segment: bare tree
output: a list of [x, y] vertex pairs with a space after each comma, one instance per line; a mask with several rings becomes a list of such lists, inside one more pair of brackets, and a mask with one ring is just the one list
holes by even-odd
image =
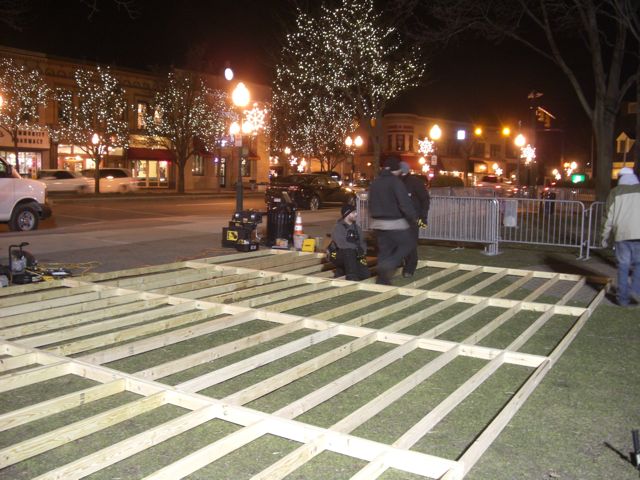
[[10, 136], [14, 149], [16, 162], [18, 166], [18, 154], [19, 132], [24, 129], [41, 130], [42, 128], [39, 122], [40, 110], [45, 104], [50, 92], [38, 70], [28, 68], [23, 65], [16, 63], [13, 59], [5, 58], [0, 61], [0, 94], [2, 98], [0, 105], [0, 130], [4, 130]]
[[117, 78], [107, 69], [98, 67], [94, 69], [77, 69], [74, 75], [76, 86], [75, 93], [61, 89], [56, 92], [56, 98], [60, 106], [59, 124], [54, 134], [61, 139], [77, 146], [94, 160], [95, 193], [100, 193], [100, 169], [103, 158], [116, 148], [128, 148], [129, 128], [125, 117], [126, 107], [125, 93]]
[[164, 84], [155, 95], [154, 108], [146, 117], [145, 126], [151, 146], [162, 146], [171, 152], [178, 168], [177, 191], [182, 194], [185, 190], [185, 169], [188, 159], [197, 152], [201, 145], [208, 151], [213, 151], [215, 144], [223, 135], [227, 122], [233, 115], [225, 92], [208, 88], [202, 78], [191, 72], [169, 73]]
[[[613, 157], [615, 121], [623, 98], [636, 80], [638, 71], [629, 72], [624, 68], [626, 60], [638, 60], [628, 51], [630, 25], [609, 2], [626, 0], [435, 0], [428, 3], [424, 0], [396, 0], [396, 4], [407, 9], [428, 7], [429, 17], [433, 22], [429, 31], [438, 33], [441, 39], [453, 39], [465, 32], [474, 32], [493, 40], [512, 39], [554, 63], [566, 76], [591, 123], [596, 145], [596, 158], [595, 173], [597, 198], [604, 199], [609, 190]], [[590, 66], [590, 75], [584, 75], [584, 65]], [[627, 0], [635, 5], [635, 0]]]

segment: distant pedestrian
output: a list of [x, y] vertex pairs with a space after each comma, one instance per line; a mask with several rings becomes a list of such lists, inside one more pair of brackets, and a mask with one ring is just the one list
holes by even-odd
[[344, 205], [341, 210], [341, 217], [337, 222], [332, 233], [332, 241], [338, 249], [330, 253], [329, 258], [332, 263], [336, 266], [336, 276], [344, 276], [348, 280], [358, 281], [369, 278], [370, 274], [367, 264], [366, 255], [367, 246], [364, 237], [360, 228], [356, 223], [357, 214], [356, 207], [351, 205]]
[[413, 276], [417, 267], [418, 258], [417, 247], [420, 228], [426, 228], [430, 203], [430, 196], [425, 184], [419, 177], [410, 174], [410, 166], [405, 162], [400, 162], [401, 178], [407, 190], [417, 216], [417, 221], [410, 225], [410, 229], [415, 240], [414, 247], [404, 260], [403, 273], [403, 277], [407, 278]]
[[[605, 220], [602, 232], [602, 246], [607, 248], [610, 235], [612, 231], [615, 243], [615, 253], [618, 265], [617, 278], [617, 304], [626, 307], [640, 304], [640, 182], [631, 168], [625, 167], [619, 171], [618, 186], [611, 190], [607, 199], [605, 210]], [[629, 287], [629, 272], [632, 272], [631, 286]]]
[[372, 219], [371, 226], [376, 233], [378, 245], [377, 279], [376, 283], [390, 285], [394, 272], [401, 264], [403, 259], [414, 249], [416, 241], [409, 227], [417, 222], [417, 215], [409, 197], [406, 187], [399, 177], [401, 173], [399, 157], [391, 156], [385, 159], [381, 172], [371, 183], [369, 191], [369, 211]]

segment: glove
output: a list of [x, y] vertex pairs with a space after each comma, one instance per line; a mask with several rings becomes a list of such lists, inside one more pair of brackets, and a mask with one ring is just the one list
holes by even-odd
[[417, 224], [418, 228], [426, 228], [427, 226], [427, 225], [426, 221], [421, 218], [420, 217], [417, 221]]
[[358, 258], [359, 261], [362, 265], [367, 266], [367, 260], [365, 256], [363, 256]]

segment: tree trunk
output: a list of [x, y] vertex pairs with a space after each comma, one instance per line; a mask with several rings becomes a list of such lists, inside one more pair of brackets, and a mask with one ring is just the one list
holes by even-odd
[[598, 112], [594, 114], [594, 122], [593, 127], [595, 136], [596, 148], [596, 200], [601, 201], [605, 201], [611, 188], [611, 176], [614, 147], [614, 132], [615, 118], [613, 114], [607, 113], [607, 109], [603, 112]]
[[[178, 158], [176, 163], [178, 168], [177, 189], [177, 193], [185, 193], [185, 173], [186, 159], [182, 158]], [[241, 161], [241, 159], [238, 160]]]
[[381, 142], [383, 141], [382, 136], [383, 129], [382, 126], [382, 114], [378, 114], [375, 119], [369, 119], [366, 123], [366, 129], [373, 146], [373, 157], [372, 162], [373, 176], [375, 176], [380, 166], [380, 162], [382, 154], [382, 149]]
[[100, 194], [100, 176], [101, 156], [98, 150], [93, 152], [93, 157], [95, 161], [94, 176], [94, 191], [96, 194]]

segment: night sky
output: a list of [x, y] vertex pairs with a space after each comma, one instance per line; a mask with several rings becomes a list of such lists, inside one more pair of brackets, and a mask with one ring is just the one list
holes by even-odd
[[[171, 65], [185, 66], [189, 59], [199, 59], [199, 65], [212, 72], [219, 72], [228, 60], [239, 77], [266, 83], [270, 82], [278, 50], [287, 29], [293, 23], [294, 13], [289, 0], [205, 0], [159, 1], [137, 0], [139, 15], [132, 20], [110, 0], [98, 0], [100, 10], [89, 20], [89, 9], [76, 0], [35, 0], [33, 11], [23, 18], [21, 31], [0, 29], [0, 44], [60, 56], [140, 69]], [[390, 107], [390, 111], [405, 111], [428, 116], [441, 116], [449, 119], [498, 125], [507, 124], [515, 126], [519, 120], [525, 125], [530, 119], [527, 95], [532, 90], [543, 92], [542, 105], [559, 118], [555, 126], [565, 130], [565, 154], [586, 159], [591, 138], [588, 122], [566, 78], [547, 61], [516, 45], [493, 46], [478, 40], [471, 42], [462, 42], [442, 50], [430, 60], [424, 85], [407, 93]]]

